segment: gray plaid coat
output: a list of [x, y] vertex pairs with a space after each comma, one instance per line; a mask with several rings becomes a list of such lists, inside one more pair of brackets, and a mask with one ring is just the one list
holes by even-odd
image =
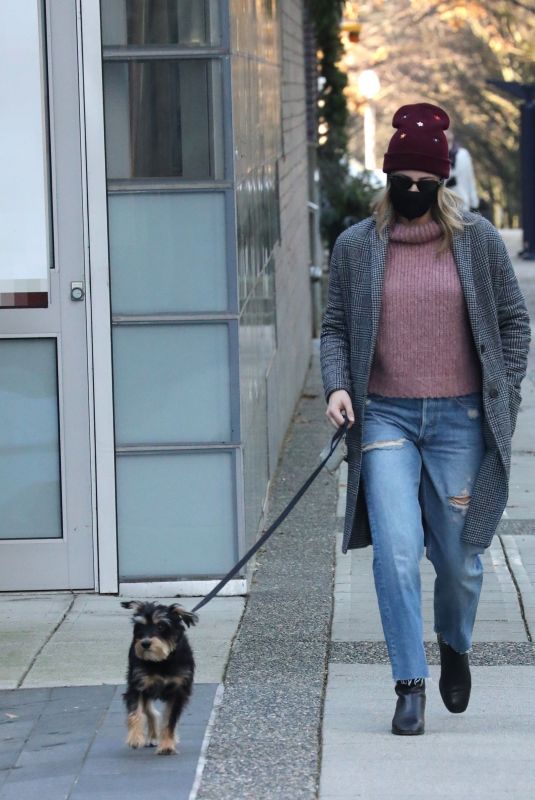
[[[474, 485], [462, 535], [463, 540], [485, 548], [489, 546], [507, 501], [511, 452], [511, 440], [521, 399], [520, 386], [526, 372], [530, 337], [530, 323], [526, 305], [501, 236], [491, 223], [479, 215], [466, 212], [464, 230], [454, 236], [453, 251], [467, 305], [474, 340], [482, 368], [486, 452]], [[383, 239], [378, 236], [374, 218], [370, 217], [342, 232], [337, 239], [331, 257], [328, 303], [323, 318], [320, 346], [321, 369], [326, 402], [332, 390], [345, 389], [351, 395], [356, 421], [346, 434], [348, 466], [347, 499], [342, 550], [367, 546], [371, 541], [367, 511], [360, 478], [362, 431], [361, 424], [378, 327], [389, 229]]]

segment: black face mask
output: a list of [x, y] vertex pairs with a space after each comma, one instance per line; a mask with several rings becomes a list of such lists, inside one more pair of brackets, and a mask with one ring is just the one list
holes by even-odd
[[436, 202], [438, 191], [439, 183], [435, 181], [428, 181], [434, 186], [425, 187], [425, 191], [412, 191], [401, 186], [395, 180], [389, 182], [389, 191], [392, 204], [396, 212], [401, 216], [409, 220], [422, 216], [433, 207]]

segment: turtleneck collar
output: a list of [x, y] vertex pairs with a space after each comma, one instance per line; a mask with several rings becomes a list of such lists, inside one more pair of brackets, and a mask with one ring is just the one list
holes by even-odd
[[438, 223], [431, 219], [429, 222], [421, 224], [414, 224], [410, 225], [405, 223], [395, 222], [390, 231], [389, 237], [390, 241], [415, 244], [420, 243], [424, 243], [436, 240], [442, 236], [442, 232]]

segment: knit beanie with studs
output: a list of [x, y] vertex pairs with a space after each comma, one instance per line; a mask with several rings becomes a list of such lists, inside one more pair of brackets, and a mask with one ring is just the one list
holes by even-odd
[[448, 143], [444, 131], [449, 128], [450, 121], [446, 112], [438, 106], [426, 103], [419, 103], [411, 105], [404, 105], [395, 112], [392, 124], [397, 130], [390, 140], [387, 152], [384, 156], [383, 171], [387, 173], [405, 169], [420, 170], [447, 178], [450, 172], [450, 164]]

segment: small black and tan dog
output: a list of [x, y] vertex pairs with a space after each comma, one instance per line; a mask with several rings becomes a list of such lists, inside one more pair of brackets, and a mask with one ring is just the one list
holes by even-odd
[[[127, 689], [123, 696], [128, 714], [127, 721], [128, 733], [126, 743], [133, 748], [158, 745], [157, 754], [168, 755], [176, 752], [177, 737], [175, 731], [178, 720], [192, 692], [195, 665], [192, 651], [185, 633], [186, 628], [198, 621], [197, 616], [176, 604], [169, 606], [149, 602], [125, 601], [120, 604], [125, 608], [133, 610], [133, 639], [129, 650], [127, 680]], [[165, 701], [163, 725], [158, 733], [158, 713], [152, 705], [155, 699]]]

